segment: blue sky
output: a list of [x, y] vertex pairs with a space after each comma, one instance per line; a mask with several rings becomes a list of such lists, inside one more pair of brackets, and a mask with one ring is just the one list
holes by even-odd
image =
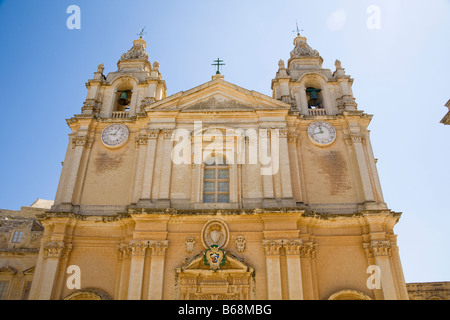
[[[437, 281], [450, 281], [449, 229], [450, 224], [448, 200], [450, 188], [450, 127], [439, 123], [448, 110], [443, 106], [450, 98], [448, 74], [450, 70], [450, 0], [417, 1], [407, 0], [299, 1], [255, 1], [251, 0], [229, 1], [142, 1], [96, 0], [46, 1], [0, 0], [0, 83], [3, 97], [1, 113], [0, 142], [3, 150], [0, 159], [0, 209], [16, 209], [34, 202], [37, 198], [54, 199], [67, 146], [69, 129], [64, 120], [79, 112], [86, 97], [85, 82], [93, 77], [99, 63], [105, 63], [105, 73], [114, 71], [121, 54], [128, 51], [141, 28], [146, 27], [147, 51], [152, 62], [157, 60], [170, 95], [209, 81], [214, 73], [213, 60], [219, 57], [226, 62], [221, 72], [229, 82], [271, 96], [270, 83], [277, 70], [279, 58], [287, 61], [292, 49], [296, 19], [310, 45], [324, 57], [324, 67], [334, 70], [334, 61], [339, 59], [346, 70], [355, 80], [353, 88], [359, 108], [375, 116], [370, 126], [372, 142], [384, 195], [389, 208], [404, 214], [396, 228], [406, 282]], [[69, 16], [66, 12], [69, 5], [78, 5], [81, 10], [81, 30], [69, 30], [65, 24]], [[380, 29], [371, 30], [367, 26], [367, 8], [372, 5], [380, 8]]]

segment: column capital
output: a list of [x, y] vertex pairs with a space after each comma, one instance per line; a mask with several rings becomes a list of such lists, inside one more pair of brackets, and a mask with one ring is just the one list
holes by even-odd
[[284, 240], [263, 240], [263, 246], [265, 250], [266, 256], [271, 256], [280, 255], [280, 250], [283, 246], [284, 244]]
[[119, 258], [119, 260], [122, 260], [130, 258], [131, 252], [131, 248], [130, 246], [125, 244], [122, 244], [118, 246]]
[[151, 255], [154, 256], [164, 256], [169, 245], [169, 241], [167, 240], [152, 240], [148, 242], [148, 245], [151, 250]]
[[392, 246], [390, 241], [373, 241], [369, 243], [363, 243], [363, 247], [367, 258], [382, 257], [384, 256], [387, 257], [391, 256], [392, 250]]
[[286, 128], [282, 128], [280, 129], [279, 130], [279, 138], [288, 138], [289, 134], [289, 130]]
[[364, 135], [362, 134], [349, 134], [343, 139], [345, 139], [345, 143], [348, 145], [352, 145], [356, 143], [365, 143], [366, 139]]
[[286, 254], [289, 255], [300, 255], [301, 250], [303, 246], [302, 241], [300, 240], [285, 240], [284, 242], [284, 246], [286, 250]]
[[129, 245], [129, 250], [131, 251], [131, 255], [134, 256], [145, 256], [146, 251], [148, 247], [148, 241], [132, 240]]
[[138, 147], [142, 145], [147, 145], [148, 137], [148, 135], [140, 134], [135, 138], [136, 147]]
[[164, 137], [166, 139], [171, 139], [174, 132], [174, 129], [163, 129]]
[[148, 129], [147, 131], [147, 135], [148, 139], [157, 139], [158, 135], [159, 135], [160, 129]]
[[91, 148], [94, 142], [94, 139], [90, 138], [89, 138], [86, 136], [74, 136], [72, 139], [72, 149], [74, 149], [79, 146], [84, 147]]
[[71, 246], [65, 246], [64, 242], [62, 241], [50, 241], [50, 242], [45, 243], [43, 248], [44, 252], [44, 257], [47, 258], [57, 258], [57, 259], [61, 258], [70, 253], [71, 249]]
[[306, 258], [315, 259], [315, 256], [317, 251], [317, 247], [318, 245], [311, 242], [307, 243], [303, 243], [301, 249], [300, 254], [302, 258]]

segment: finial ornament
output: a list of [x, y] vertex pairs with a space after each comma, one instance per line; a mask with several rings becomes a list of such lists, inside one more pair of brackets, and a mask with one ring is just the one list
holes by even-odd
[[104, 65], [105, 64], [101, 63], [98, 65], [97, 72], [99, 73], [103, 73], [104, 69]]

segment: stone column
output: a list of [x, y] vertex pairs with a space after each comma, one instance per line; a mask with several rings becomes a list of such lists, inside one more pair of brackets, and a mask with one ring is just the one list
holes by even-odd
[[65, 209], [72, 210], [72, 205], [74, 193], [82, 157], [84, 148], [87, 147], [91, 147], [93, 143], [93, 139], [90, 139], [86, 136], [77, 135], [72, 138], [72, 149], [74, 149], [71, 159], [70, 163], [66, 163], [63, 165], [67, 166], [62, 170], [69, 170], [65, 175], [65, 180], [57, 194], [55, 198], [55, 205], [62, 205], [62, 209], [64, 210], [64, 206], [71, 206]]
[[289, 300], [303, 300], [303, 294], [302, 275], [300, 259], [300, 251], [302, 247], [302, 240], [291, 240], [285, 242], [287, 269], [288, 278], [289, 296]]
[[391, 253], [391, 243], [388, 241], [379, 241], [375, 240], [368, 244], [364, 244], [364, 248], [366, 252], [367, 258], [374, 258], [376, 265], [380, 268], [381, 274], [381, 288], [385, 300], [397, 300], [398, 298], [392, 270], [390, 261]]
[[279, 136], [279, 168], [281, 177], [282, 195], [282, 199], [286, 200], [290, 200], [289, 202], [282, 205], [289, 206], [295, 206], [295, 201], [293, 201], [292, 183], [291, 174], [291, 169], [289, 153], [288, 142], [288, 129], [280, 129]]
[[263, 246], [265, 250], [266, 257], [267, 279], [268, 300], [281, 300], [282, 298], [281, 276], [280, 255], [280, 250], [283, 245], [283, 240], [263, 240]]
[[302, 280], [302, 284], [304, 296], [304, 300], [314, 300], [318, 299], [316, 284], [316, 278], [315, 267], [314, 263], [316, 251], [317, 244], [313, 244], [312, 242], [302, 244], [300, 251], [301, 262], [304, 267], [302, 270], [304, 276]]
[[163, 157], [160, 180], [159, 193], [158, 201], [162, 207], [170, 207], [170, 187], [171, 181], [172, 161], [172, 157], [171, 155], [173, 147], [172, 135], [174, 130], [172, 129], [163, 129], [164, 135]]
[[126, 290], [126, 285], [128, 284], [127, 273], [126, 269], [130, 270], [130, 264], [131, 248], [125, 244], [121, 244], [118, 248], [118, 254], [119, 262], [117, 270], [118, 276], [116, 282], [116, 287], [115, 296], [119, 301], [127, 298]]
[[142, 185], [141, 194], [141, 198], [139, 201], [139, 206], [149, 206], [151, 203], [152, 193], [153, 177], [155, 162], [157, 140], [160, 129], [151, 129], [147, 131], [147, 150]]
[[299, 110], [302, 114], [307, 115], [309, 115], [308, 105], [308, 101], [306, 92], [306, 88], [305, 85], [301, 85], [299, 90], [300, 94], [300, 102], [301, 108], [299, 108]]
[[52, 241], [44, 244], [44, 267], [43, 269], [40, 289], [37, 298], [39, 300], [51, 300], [54, 293], [53, 291], [57, 277], [58, 270], [61, 258], [66, 254], [66, 249], [63, 241]]
[[130, 273], [128, 295], [128, 300], [140, 300], [142, 292], [142, 285], [145, 257], [146, 252], [148, 245], [148, 241], [133, 241], [130, 243], [132, 258], [131, 257]]
[[271, 133], [270, 129], [259, 129], [259, 160], [263, 162], [267, 161], [270, 164], [264, 163], [260, 163], [261, 172], [262, 178], [263, 203], [262, 207], [276, 207], [273, 179], [273, 173], [272, 171], [273, 161], [271, 143]]
[[134, 188], [133, 192], [132, 203], [137, 203], [142, 193], [143, 178], [144, 174], [143, 173], [145, 169], [145, 164], [146, 148], [148, 140], [148, 135], [141, 134], [136, 138], [135, 142], [137, 150], [137, 159], [135, 164], [134, 181]]
[[357, 164], [359, 169], [359, 173], [361, 180], [364, 197], [365, 202], [373, 202], [375, 201], [369, 169], [363, 146], [364, 138], [361, 134], [350, 134], [346, 139], [346, 143], [353, 146], [355, 152]]
[[151, 248], [151, 257], [150, 274], [149, 285], [148, 300], [162, 300], [164, 275], [165, 256], [166, 250], [168, 247], [169, 243], [167, 240], [159, 241], [154, 240], [149, 243], [149, 248]]

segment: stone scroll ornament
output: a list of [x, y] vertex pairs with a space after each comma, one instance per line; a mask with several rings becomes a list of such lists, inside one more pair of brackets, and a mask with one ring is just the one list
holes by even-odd
[[141, 39], [133, 41], [133, 47], [126, 53], [121, 56], [121, 60], [123, 61], [130, 60], [146, 60], [148, 59], [148, 55], [146, 51], [145, 52], [146, 45], [145, 41]]
[[294, 49], [291, 53], [291, 57], [319, 57], [319, 53], [318, 51], [311, 48], [306, 42], [306, 38], [300, 36], [295, 39], [295, 47]]

